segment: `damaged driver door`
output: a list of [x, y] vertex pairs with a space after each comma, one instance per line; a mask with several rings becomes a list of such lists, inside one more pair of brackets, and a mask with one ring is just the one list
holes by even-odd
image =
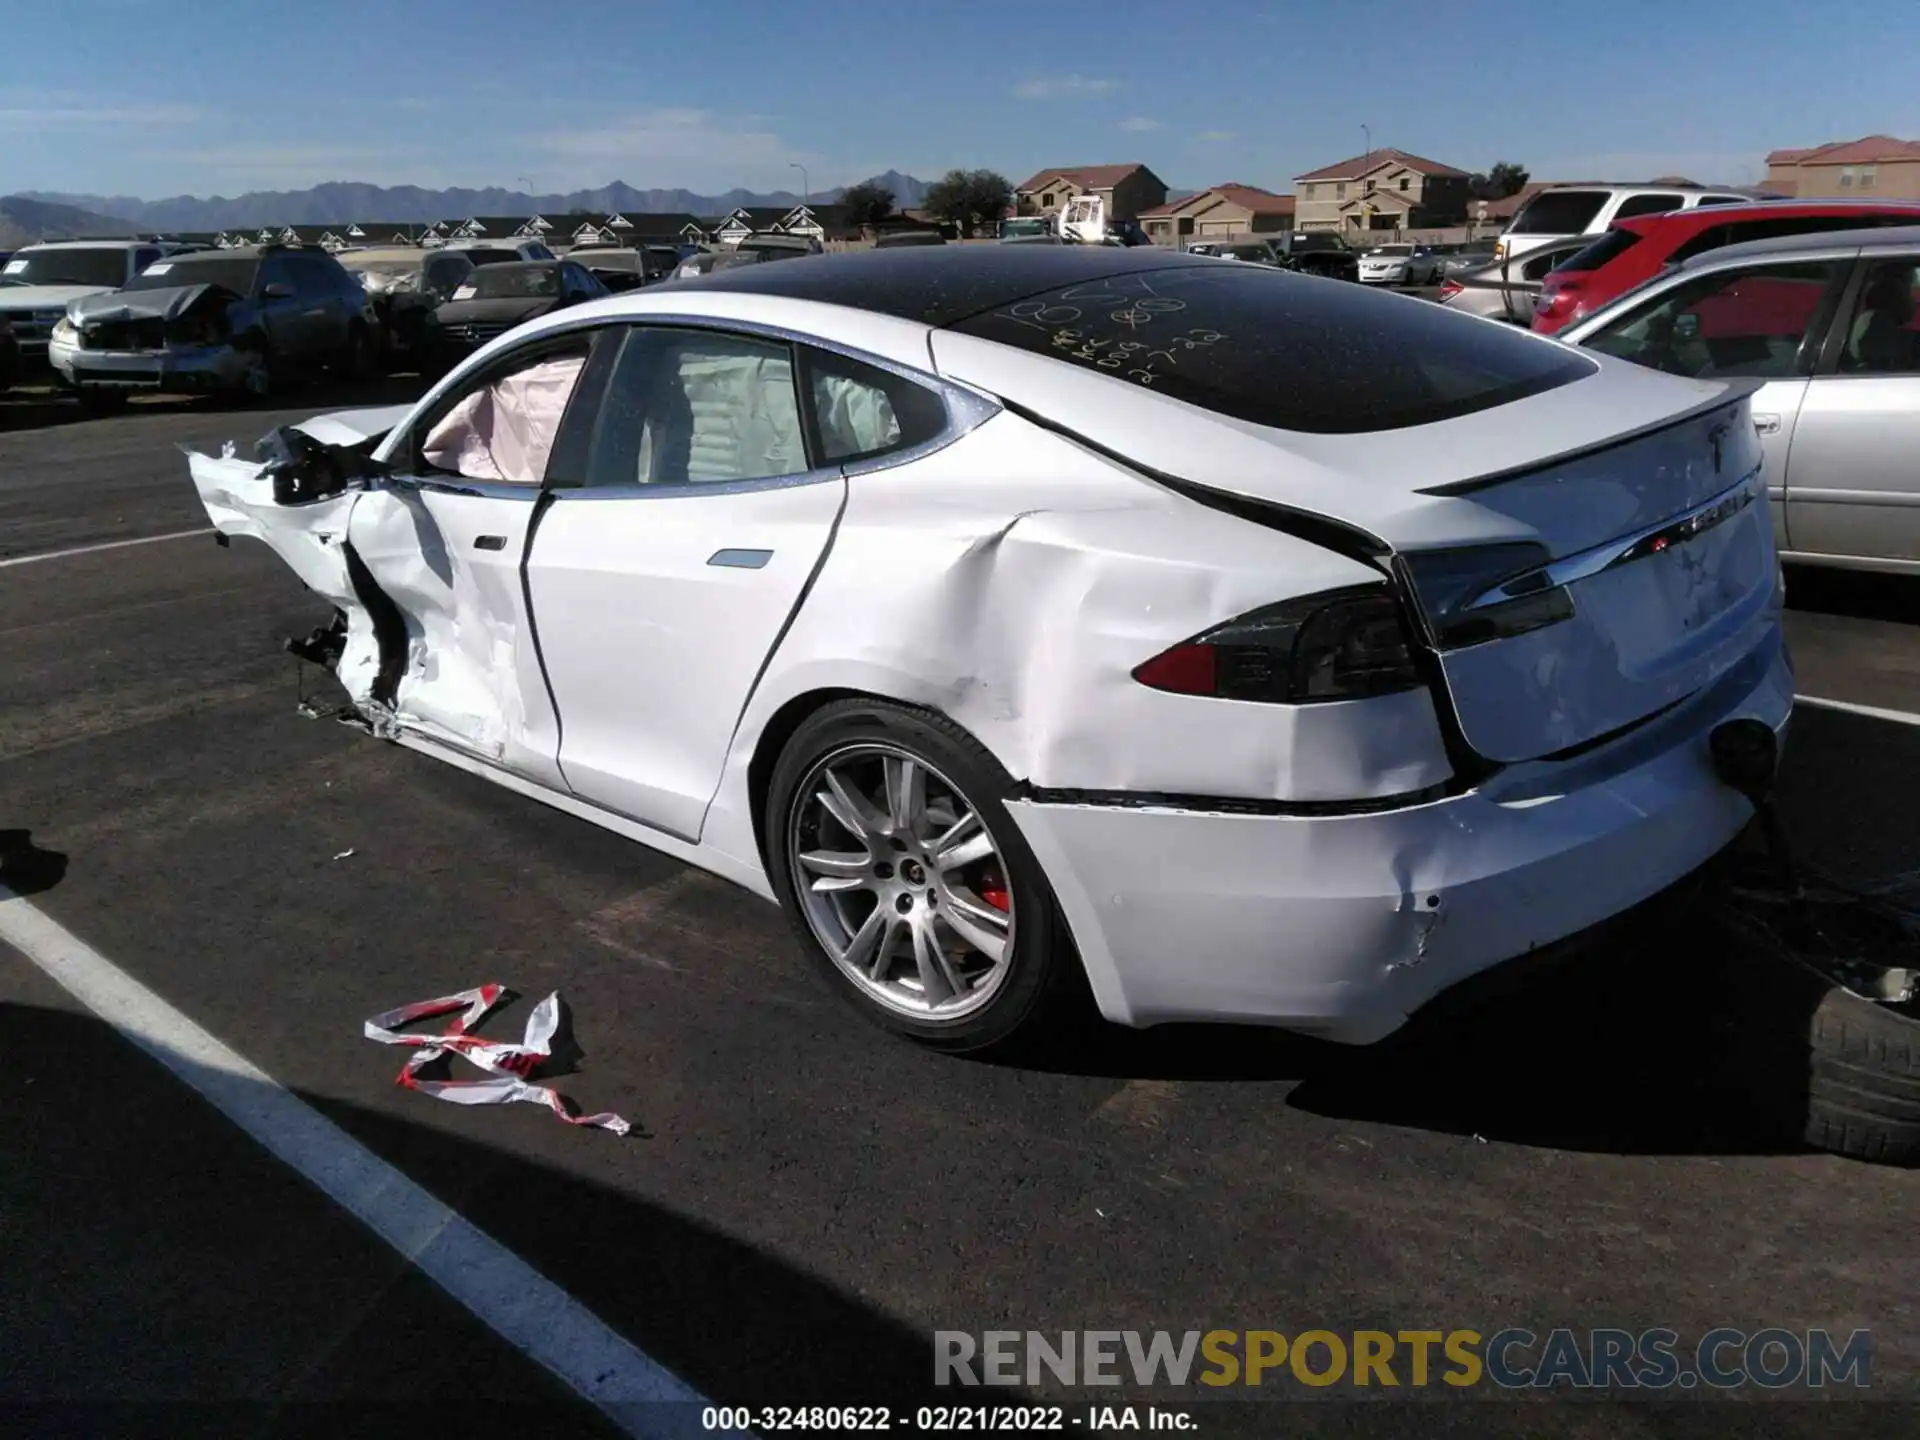
[[590, 348], [591, 337], [577, 333], [510, 351], [420, 416], [388, 456], [387, 473], [354, 505], [347, 530], [353, 552], [366, 571], [365, 601], [380, 641], [380, 674], [372, 696], [394, 730], [432, 741], [558, 789], [563, 784], [557, 766], [558, 730], [530, 624], [522, 569], [541, 505], [542, 483]]

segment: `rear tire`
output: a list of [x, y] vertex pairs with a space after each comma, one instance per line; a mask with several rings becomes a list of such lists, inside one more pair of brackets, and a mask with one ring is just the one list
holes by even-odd
[[122, 391], [91, 386], [80, 386], [75, 393], [82, 413], [90, 417], [104, 417], [118, 414], [126, 407], [129, 396]]
[[830, 703], [805, 720], [786, 744], [771, 776], [763, 816], [771, 879], [803, 948], [830, 987], [871, 1022], [928, 1047], [952, 1053], [977, 1052], [1035, 1038], [1066, 1009], [1080, 968], [1050, 884], [1005, 807], [1015, 782], [983, 746], [944, 716], [882, 700], [853, 699]]
[[1750, 1103], [1757, 1100], [1774, 1128], [1817, 1149], [1862, 1160], [1906, 1166], [1920, 1165], [1920, 1005], [1897, 1006], [1866, 999], [1796, 961], [1769, 956], [1756, 959], [1766, 972], [1742, 966], [1738, 991], [1735, 1077]]

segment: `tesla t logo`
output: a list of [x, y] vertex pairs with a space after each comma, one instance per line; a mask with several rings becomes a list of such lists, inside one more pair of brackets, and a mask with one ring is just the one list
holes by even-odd
[[1708, 433], [1708, 439], [1712, 454], [1714, 471], [1717, 475], [1722, 472], [1724, 455], [1724, 445], [1730, 429], [1729, 424], [1721, 423], [1712, 427]]

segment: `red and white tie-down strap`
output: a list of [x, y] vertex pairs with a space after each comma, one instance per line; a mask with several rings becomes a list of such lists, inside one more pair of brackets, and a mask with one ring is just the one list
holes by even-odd
[[[489, 1013], [514, 994], [501, 984], [487, 984], [457, 994], [402, 1006], [364, 1022], [365, 1038], [415, 1050], [396, 1079], [398, 1084], [436, 1098], [463, 1105], [488, 1105], [523, 1101], [547, 1105], [557, 1117], [571, 1125], [596, 1127], [624, 1136], [631, 1130], [627, 1121], [610, 1112], [582, 1116], [574, 1113], [569, 1103], [553, 1089], [528, 1082], [541, 1063], [551, 1057], [551, 1044], [561, 1021], [561, 1004], [557, 991], [540, 1002], [529, 1016], [523, 1040], [519, 1044], [485, 1040], [471, 1033]], [[419, 1071], [444, 1056], [459, 1056], [499, 1078], [472, 1081], [420, 1080]], [[396, 1027], [461, 1011], [442, 1034], [402, 1033]]]

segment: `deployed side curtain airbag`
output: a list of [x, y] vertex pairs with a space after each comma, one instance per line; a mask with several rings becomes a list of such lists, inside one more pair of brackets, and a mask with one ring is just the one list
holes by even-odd
[[661, 357], [657, 381], [649, 398], [638, 460], [639, 483], [675, 485], [767, 478], [803, 472], [807, 469], [789, 355], [722, 341], [696, 340], [675, 343]]
[[540, 484], [570, 396], [586, 360], [582, 355], [549, 360], [501, 378], [465, 397], [437, 424], [424, 442], [422, 454], [429, 465], [471, 479]]
[[900, 441], [901, 429], [891, 400], [881, 388], [844, 376], [828, 373], [815, 373], [813, 380], [814, 400], [827, 456], [866, 454], [890, 449]]

